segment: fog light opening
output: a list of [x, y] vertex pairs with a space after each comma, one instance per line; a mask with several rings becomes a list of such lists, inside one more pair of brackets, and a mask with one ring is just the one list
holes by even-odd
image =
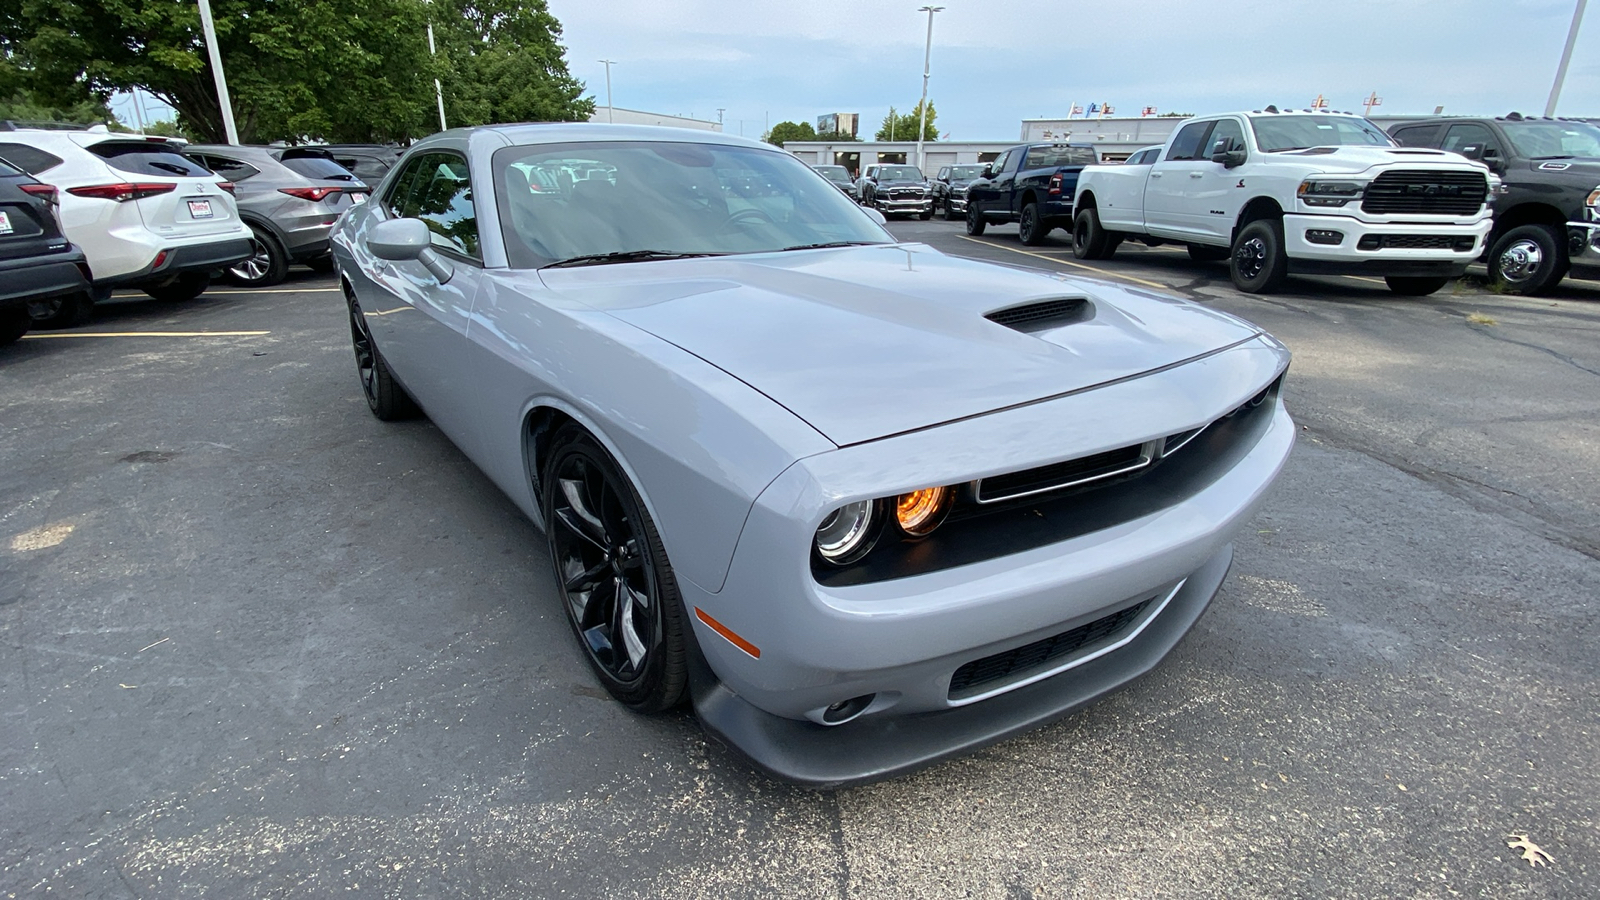
[[826, 707], [823, 711], [821, 717], [823, 724], [830, 725], [840, 725], [852, 720], [862, 714], [871, 704], [877, 694], [868, 694], [837, 702]]
[[1308, 229], [1305, 233], [1306, 240], [1311, 243], [1322, 245], [1336, 245], [1341, 244], [1344, 236], [1342, 232], [1328, 229]]
[[1375, 235], [1366, 235], [1359, 240], [1358, 245], [1358, 250], [1379, 250], [1383, 245], [1383, 240], [1381, 236]]

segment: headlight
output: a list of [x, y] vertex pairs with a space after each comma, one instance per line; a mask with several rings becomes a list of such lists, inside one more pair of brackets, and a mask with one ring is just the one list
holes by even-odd
[[846, 565], [861, 558], [872, 548], [876, 538], [875, 513], [877, 505], [875, 501], [860, 501], [844, 506], [828, 515], [817, 529], [815, 543], [817, 551], [824, 560], [836, 565]]
[[915, 491], [900, 495], [895, 500], [895, 513], [897, 525], [908, 535], [914, 537], [926, 536], [941, 524], [953, 504], [954, 491], [947, 487], [939, 486]]
[[1600, 187], [1598, 187], [1589, 194], [1586, 201], [1586, 205], [1592, 209], [1600, 209]]
[[1309, 179], [1302, 182], [1297, 193], [1303, 203], [1314, 206], [1343, 206], [1363, 193], [1365, 185], [1357, 182]]

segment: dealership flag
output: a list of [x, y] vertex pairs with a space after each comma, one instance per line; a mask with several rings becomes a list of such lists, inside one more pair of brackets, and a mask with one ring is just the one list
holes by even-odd
[[1141, 112], [1141, 116], [1152, 116], [1157, 114], [1157, 108], [1153, 106], [1145, 106]]

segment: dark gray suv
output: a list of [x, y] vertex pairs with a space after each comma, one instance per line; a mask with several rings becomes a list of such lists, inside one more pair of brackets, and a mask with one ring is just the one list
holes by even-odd
[[252, 227], [254, 255], [226, 270], [229, 280], [246, 286], [268, 286], [283, 281], [291, 262], [303, 263], [319, 271], [331, 271], [329, 235], [336, 219], [347, 209], [368, 199], [370, 187], [338, 163], [327, 150], [311, 147], [266, 147], [219, 145], [191, 145], [184, 151], [188, 157], [234, 183], [240, 218]]

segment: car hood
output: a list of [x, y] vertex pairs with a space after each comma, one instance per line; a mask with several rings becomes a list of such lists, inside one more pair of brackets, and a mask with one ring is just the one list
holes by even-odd
[[[790, 410], [839, 446], [854, 444], [1068, 393], [1162, 368], [1248, 340], [1261, 332], [1242, 320], [1176, 298], [1102, 282], [948, 256], [922, 244], [899, 244], [545, 270], [539, 272], [548, 289], [610, 314], [713, 364]], [[1076, 322], [1027, 333], [989, 321], [984, 314], [1025, 304], [1064, 298], [1088, 298]]]
[[1449, 169], [1456, 170], [1469, 169], [1487, 173], [1487, 167], [1455, 153], [1423, 148], [1391, 148], [1371, 146], [1340, 146], [1336, 147], [1320, 147], [1268, 155], [1269, 158], [1285, 162], [1302, 162], [1315, 174], [1358, 174], [1378, 166], [1393, 167]]
[[928, 183], [922, 180], [901, 180], [879, 179], [876, 183], [878, 187], [926, 187]]
[[1554, 174], [1584, 181], [1594, 181], [1600, 184], [1600, 160], [1592, 158], [1579, 157], [1568, 159], [1530, 160], [1526, 165], [1526, 169], [1544, 176]]

